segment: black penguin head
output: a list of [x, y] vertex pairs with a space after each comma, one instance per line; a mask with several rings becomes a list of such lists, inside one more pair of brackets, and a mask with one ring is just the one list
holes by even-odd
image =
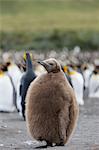
[[38, 61], [38, 63], [40, 63], [43, 67], [44, 65], [44, 67], [47, 71], [49, 74], [51, 72], [56, 73], [60, 71], [61, 70], [61, 66], [56, 59], [52, 58], [42, 61]]
[[5, 64], [0, 64], [0, 71], [3, 72], [7, 72], [8, 70], [8, 66]]
[[31, 57], [29, 53], [26, 53], [26, 70], [32, 70], [33, 66], [32, 67], [32, 62]]
[[31, 57], [29, 53], [27, 51], [26, 56], [26, 61], [31, 61]]
[[6, 65], [8, 68], [11, 64], [11, 62], [9, 60], [7, 63], [6, 61]]

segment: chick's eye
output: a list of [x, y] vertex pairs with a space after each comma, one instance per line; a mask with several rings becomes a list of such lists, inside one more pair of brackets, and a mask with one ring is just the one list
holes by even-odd
[[51, 66], [54, 64], [50, 63]]

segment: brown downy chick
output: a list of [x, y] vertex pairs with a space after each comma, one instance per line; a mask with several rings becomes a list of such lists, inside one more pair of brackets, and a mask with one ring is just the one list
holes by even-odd
[[72, 88], [69, 84], [62, 70], [60, 65], [54, 58], [50, 58], [50, 59], [43, 61], [39, 61], [40, 64], [44, 66], [44, 67], [47, 71], [47, 73], [45, 73], [36, 78], [31, 84], [27, 93], [26, 102], [27, 100], [26, 111], [26, 120], [28, 129], [32, 137], [36, 139], [41, 141], [44, 140], [47, 142], [47, 146], [52, 146], [54, 142], [57, 146], [63, 146], [69, 139], [75, 127], [77, 121], [78, 113], [78, 106], [76, 101], [74, 92]]

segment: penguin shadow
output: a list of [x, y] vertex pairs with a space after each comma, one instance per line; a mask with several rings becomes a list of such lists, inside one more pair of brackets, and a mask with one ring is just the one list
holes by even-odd
[[54, 147], [52, 148], [59, 146], [57, 147], [61, 147], [66, 146], [64, 144], [62, 145], [63, 144], [59, 145], [61, 144], [58, 145], [54, 143], [53, 144], [49, 144], [37, 146], [33, 149], [42, 149], [51, 148]]
[[[51, 146], [45, 145], [40, 145], [42, 146], [38, 146], [33, 149], [41, 149], [52, 148], [57, 147], [56, 145]], [[58, 146], [58, 147], [64, 147], [62, 146]]]
[[6, 111], [2, 111], [1, 109], [0, 113], [5, 114], [9, 114], [11, 112]]
[[33, 149], [45, 149], [49, 147], [46, 145], [40, 145], [42, 146], [38, 146]]

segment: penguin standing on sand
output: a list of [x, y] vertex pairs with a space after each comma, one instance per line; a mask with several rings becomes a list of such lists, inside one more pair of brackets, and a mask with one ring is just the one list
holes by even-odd
[[25, 99], [27, 92], [28, 88], [30, 84], [36, 77], [35, 72], [34, 74], [32, 63], [31, 58], [29, 53], [26, 53], [26, 73], [22, 76], [21, 81], [20, 88], [21, 102], [22, 110], [22, 114], [25, 121]]
[[75, 96], [73, 90], [63, 72], [60, 65], [54, 58], [50, 58], [50, 59], [43, 61], [39, 61], [40, 64], [43, 65], [47, 72], [37, 77], [31, 84], [28, 90], [26, 98], [26, 117], [27, 127], [32, 137], [36, 139], [41, 141], [45, 140], [47, 144], [45, 147], [50, 146], [52, 146], [54, 142], [57, 146], [64, 146], [64, 145], [69, 139], [75, 127], [77, 121], [78, 111], [78, 107]]
[[88, 92], [90, 78], [92, 73], [92, 71], [93, 70], [89, 69], [86, 65], [83, 70], [84, 70], [83, 73], [85, 83], [85, 87], [87, 90]]
[[84, 105], [83, 94], [84, 84], [84, 80], [82, 74], [74, 70], [70, 67], [69, 68], [69, 76], [70, 76], [73, 87], [76, 97], [76, 99], [79, 105]]
[[2, 66], [1, 64], [0, 69], [0, 111], [7, 112], [12, 112], [16, 110], [14, 101], [13, 92], [13, 88], [9, 75], [7, 73], [7, 67], [6, 66]]
[[89, 83], [89, 95], [87, 95], [91, 98], [99, 98], [99, 66], [96, 66], [96, 67], [93, 72], [90, 78]]

